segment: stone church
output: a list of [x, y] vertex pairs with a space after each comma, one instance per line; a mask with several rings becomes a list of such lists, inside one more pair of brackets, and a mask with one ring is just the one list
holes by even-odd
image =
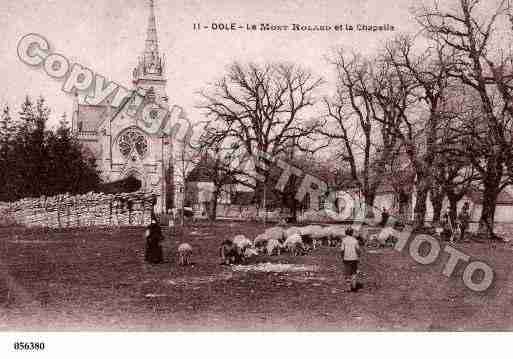
[[[87, 152], [95, 158], [97, 167], [104, 182], [112, 182], [127, 179], [131, 177], [137, 179], [141, 184], [140, 190], [157, 193], [157, 203], [155, 209], [160, 213], [172, 207], [173, 180], [172, 161], [172, 144], [170, 138], [157, 133], [147, 133], [144, 123], [154, 118], [155, 114], [151, 107], [165, 109], [169, 107], [166, 92], [166, 80], [164, 59], [159, 53], [154, 3], [150, 0], [148, 24], [144, 51], [133, 71], [133, 88], [130, 95], [116, 109], [109, 104], [97, 105], [80, 104], [77, 96], [75, 97], [72, 120], [72, 129], [75, 135], [84, 146]], [[127, 115], [131, 102], [136, 95], [143, 97], [145, 102], [152, 104], [149, 111], [140, 111], [131, 116]]]

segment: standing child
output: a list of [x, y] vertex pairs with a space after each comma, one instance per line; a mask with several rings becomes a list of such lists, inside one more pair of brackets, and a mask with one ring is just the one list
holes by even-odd
[[353, 235], [353, 229], [349, 227], [346, 231], [346, 236], [342, 239], [341, 248], [341, 256], [343, 260], [344, 270], [345, 270], [346, 282], [350, 280], [350, 291], [357, 291], [358, 288], [357, 277], [358, 266], [360, 254], [360, 247], [357, 239]]

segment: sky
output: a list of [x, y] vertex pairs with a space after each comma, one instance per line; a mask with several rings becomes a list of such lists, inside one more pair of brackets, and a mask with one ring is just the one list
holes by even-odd
[[[166, 57], [168, 103], [184, 107], [192, 121], [204, 120], [202, 113], [196, 107], [199, 101], [198, 91], [223, 76], [228, 65], [234, 61], [246, 62], [293, 61], [328, 81], [323, 91], [327, 95], [331, 90], [329, 79], [334, 75], [324, 57], [336, 47], [372, 55], [389, 39], [401, 33], [414, 33], [419, 30], [410, 12], [412, 6], [418, 6], [421, 2], [414, 0], [314, 0], [310, 1], [274, 0], [244, 1], [226, 0], [210, 1], [188, 0], [155, 0], [159, 49]], [[17, 112], [26, 93], [34, 98], [43, 94], [53, 112], [49, 123], [54, 126], [64, 111], [70, 118], [73, 98], [61, 91], [62, 81], [51, 79], [43, 70], [29, 67], [17, 58], [17, 44], [23, 36], [30, 33], [40, 34], [49, 41], [51, 49], [109, 79], [130, 88], [132, 71], [144, 47], [148, 15], [148, 0], [83, 0], [79, 1], [59, 0], [2, 0], [0, 7], [0, 26], [2, 37], [0, 41], [0, 73], [3, 85], [0, 94], [0, 106], [11, 105], [12, 113]], [[232, 23], [244, 25], [266, 23], [289, 25], [293, 23], [308, 25], [367, 24], [375, 25], [390, 24], [397, 30], [390, 32], [335, 32], [271, 31], [267, 32], [194, 30], [192, 24]]]

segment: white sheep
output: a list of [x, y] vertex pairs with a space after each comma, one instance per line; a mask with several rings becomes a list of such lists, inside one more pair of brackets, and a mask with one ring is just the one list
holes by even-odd
[[308, 226], [300, 227], [299, 228], [301, 236], [307, 235], [311, 235], [311, 227], [314, 227], [310, 225], [306, 225]]
[[389, 227], [384, 227], [379, 233], [377, 237], [378, 242], [382, 245], [384, 246], [387, 244], [387, 240], [388, 240], [394, 237], [395, 233], [395, 231], [393, 228]]
[[274, 239], [269, 239], [267, 243], [266, 249], [268, 255], [274, 255], [275, 253], [278, 255], [280, 255], [283, 247], [281, 243], [278, 240]]
[[309, 235], [314, 239], [318, 239], [322, 238], [323, 232], [323, 227], [318, 225], [307, 225], [309, 226], [302, 227], [300, 228], [301, 232], [301, 235]]
[[265, 233], [264, 233], [262, 234], [261, 234], [256, 237], [255, 238], [253, 243], [256, 250], [261, 253], [264, 252], [269, 240], [269, 239]]
[[333, 236], [333, 229], [329, 226], [325, 227], [321, 227], [315, 230], [315, 236], [318, 240], [323, 242], [323, 244], [331, 246], [333, 242], [332, 238]]
[[342, 225], [332, 225], [334, 226], [330, 226], [330, 231], [332, 235], [333, 236], [340, 237], [344, 237], [346, 234], [347, 227]]
[[179, 265], [180, 265], [184, 266], [190, 264], [190, 260], [192, 255], [192, 247], [190, 244], [186, 243], [181, 243], [178, 247], [178, 253], [179, 259], [178, 257]]
[[330, 240], [332, 245], [336, 246], [341, 243], [342, 240], [346, 235], [347, 226], [336, 225], [334, 226], [330, 226]]
[[331, 238], [331, 229], [328, 225], [327, 227], [324, 227], [320, 230], [319, 235], [322, 237], [320, 238], [329, 239]]
[[315, 225], [307, 225], [309, 226], [301, 227], [299, 228], [301, 232], [301, 237], [305, 246], [306, 247], [311, 250], [313, 250], [317, 247], [317, 243], [322, 237], [323, 229], [321, 226]]
[[246, 258], [250, 258], [256, 256], [258, 256], [259, 253], [258, 252], [255, 248], [251, 248], [249, 247], [245, 249], [244, 253], [244, 257]]
[[287, 229], [286, 228], [284, 235], [285, 233], [285, 238], [288, 238], [295, 234], [299, 234], [297, 235], [301, 236], [301, 229], [297, 227], [291, 227]]
[[248, 248], [253, 246], [253, 244], [250, 239], [249, 239], [243, 235], [239, 235], [241, 234], [237, 235], [231, 241], [243, 252]]
[[361, 226], [357, 231], [356, 229], [354, 232], [354, 236], [358, 238], [364, 242], [364, 243], [368, 242], [370, 236], [369, 229], [366, 227]]
[[303, 253], [305, 248], [300, 234], [296, 233], [288, 237], [287, 238], [284, 244], [285, 247], [291, 254], [296, 255]]
[[275, 239], [283, 243], [283, 242], [285, 238], [285, 233], [283, 228], [279, 227], [271, 227], [266, 230], [263, 234], [264, 234], [265, 238], [270, 239]]

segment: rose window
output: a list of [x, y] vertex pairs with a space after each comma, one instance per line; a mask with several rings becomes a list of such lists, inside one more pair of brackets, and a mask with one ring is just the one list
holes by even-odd
[[157, 119], [158, 117], [158, 111], [156, 110], [151, 110], [149, 114], [150, 118], [153, 120]]
[[144, 157], [146, 154], [148, 149], [148, 145], [146, 137], [140, 133], [136, 131], [129, 131], [119, 137], [118, 143], [121, 154], [126, 157], [130, 155], [134, 148], [139, 155], [139, 156]]

